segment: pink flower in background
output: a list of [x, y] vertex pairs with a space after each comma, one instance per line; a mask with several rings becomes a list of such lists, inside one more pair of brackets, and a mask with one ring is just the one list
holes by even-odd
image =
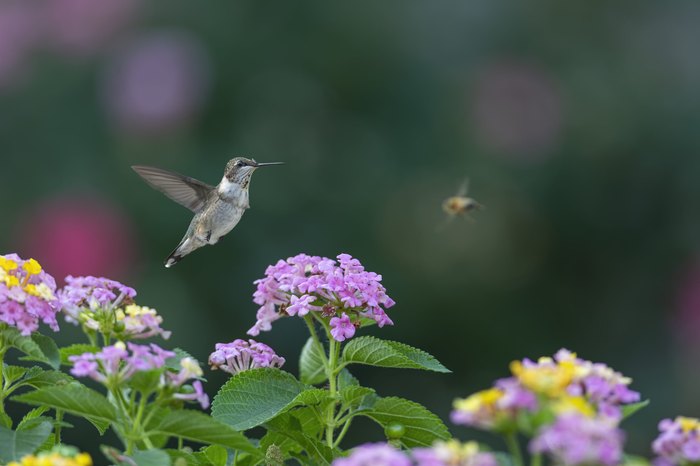
[[700, 344], [698, 344], [698, 335], [700, 335], [700, 259], [685, 269], [685, 272], [680, 281], [677, 297], [677, 315], [676, 330], [678, 335], [684, 343], [697, 349], [700, 349]]
[[36, 4], [23, 0], [0, 1], [0, 89], [11, 85], [20, 77], [25, 69], [28, 57], [41, 35], [41, 16]]
[[119, 130], [139, 134], [170, 133], [188, 125], [198, 114], [204, 102], [208, 86], [209, 63], [204, 49], [195, 37], [179, 32], [158, 32], [145, 35], [131, 43], [116, 56], [108, 68], [103, 84], [104, 103], [110, 119]]
[[54, 48], [63, 53], [73, 56], [87, 56], [92, 55], [99, 51], [118, 35], [136, 16], [139, 4], [138, 0], [46, 0], [45, 11], [48, 46]]
[[546, 156], [548, 151], [554, 146], [562, 128], [562, 115], [561, 100], [555, 85], [545, 71], [532, 66], [512, 63], [502, 63], [487, 67], [475, 84], [472, 114], [478, 138], [484, 146], [501, 154], [513, 158], [540, 159]]
[[45, 201], [27, 214], [16, 230], [17, 241], [23, 251], [30, 251], [36, 256], [42, 258], [42, 263], [58, 277], [70, 275], [123, 276], [133, 261], [135, 250], [135, 241], [130, 222], [117, 208], [104, 200], [77, 198], [65, 198]]

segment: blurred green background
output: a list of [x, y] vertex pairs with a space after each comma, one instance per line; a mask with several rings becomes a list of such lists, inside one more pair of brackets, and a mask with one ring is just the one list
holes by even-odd
[[[166, 346], [180, 346], [205, 361], [215, 343], [241, 338], [256, 319], [252, 284], [269, 264], [300, 252], [331, 257], [346, 251], [380, 274], [397, 305], [389, 311], [396, 326], [372, 332], [428, 350], [455, 372], [449, 375], [361, 368], [356, 375], [383, 395], [398, 395], [421, 402], [447, 419], [452, 399], [489, 386], [493, 379], [507, 375], [510, 360], [549, 354], [564, 346], [593, 361], [604, 361], [634, 379], [633, 387], [653, 404], [629, 424], [628, 450], [646, 455], [661, 417], [700, 414], [700, 309], [700, 60], [700, 3], [693, 0], [601, 2], [507, 1], [212, 2], [116, 0], [0, 0], [0, 250], [38, 259], [53, 276], [91, 274], [120, 279], [139, 290], [139, 303], [157, 308], [174, 334]], [[216, 184], [228, 159], [238, 154], [287, 165], [258, 171], [251, 186], [251, 207], [237, 228], [216, 246], [201, 249], [167, 271], [161, 262], [179, 241], [191, 217], [188, 211], [151, 189], [128, 168], [134, 163], [164, 167]], [[293, 372], [307, 332], [299, 319], [284, 319], [259, 338], [288, 359], [286, 368]], [[473, 223], [459, 220], [444, 227], [443, 201], [469, 176], [471, 195], [486, 206]], [[78, 422], [65, 440], [86, 447], [101, 441], [88, 426]], [[381, 439], [379, 428], [359, 423], [348, 443]], [[65, 322], [57, 339], [70, 344], [78, 333]], [[226, 378], [210, 371], [207, 389], [211, 396]], [[452, 428], [462, 438], [472, 433]]]

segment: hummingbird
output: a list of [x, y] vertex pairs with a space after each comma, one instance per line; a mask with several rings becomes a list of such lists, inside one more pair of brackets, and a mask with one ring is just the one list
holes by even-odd
[[283, 162], [260, 163], [244, 157], [237, 157], [230, 160], [226, 165], [223, 177], [216, 187], [193, 178], [170, 171], [153, 167], [135, 165], [130, 167], [152, 187], [161, 192], [171, 199], [194, 212], [194, 216], [185, 235], [179, 244], [165, 260], [165, 267], [169, 268], [178, 262], [186, 255], [203, 246], [215, 244], [238, 224], [245, 210], [249, 208], [249, 187], [251, 178], [256, 169], [262, 167], [283, 164]]

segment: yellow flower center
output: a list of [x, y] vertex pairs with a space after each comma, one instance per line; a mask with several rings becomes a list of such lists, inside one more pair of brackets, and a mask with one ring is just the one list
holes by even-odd
[[8, 272], [14, 270], [18, 267], [18, 264], [14, 261], [10, 259], [0, 256], [0, 268], [1, 268]]
[[694, 430], [698, 429], [700, 426], [700, 422], [698, 419], [679, 416], [675, 419], [680, 425], [684, 433], [687, 433]]
[[549, 358], [541, 359], [539, 365], [528, 367], [524, 366], [520, 361], [513, 361], [510, 366], [511, 371], [525, 387], [538, 393], [546, 395], [550, 397], [558, 397], [565, 393], [566, 387], [571, 383], [575, 376], [577, 371], [576, 364], [572, 361], [565, 361], [555, 364]]

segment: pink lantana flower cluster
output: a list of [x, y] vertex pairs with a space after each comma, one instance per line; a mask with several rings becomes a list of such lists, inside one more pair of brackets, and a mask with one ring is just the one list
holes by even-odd
[[267, 345], [251, 339], [247, 341], [241, 339], [237, 339], [230, 343], [217, 343], [215, 346], [215, 351], [210, 354], [209, 359], [209, 363], [212, 369], [218, 369], [231, 374], [236, 374], [251, 369], [265, 367], [279, 368], [285, 363], [285, 359], [277, 355], [273, 349]]
[[343, 341], [354, 336], [356, 328], [360, 325], [360, 318], [368, 318], [374, 320], [380, 327], [394, 324], [384, 311], [396, 304], [387, 294], [381, 282], [381, 275], [365, 270], [358, 260], [347, 254], [337, 255], [337, 261], [323, 257], [300, 254], [285, 260], [281, 260], [266, 269], [264, 278], [255, 281], [257, 288], [253, 296], [254, 302], [260, 306], [257, 313], [257, 322], [247, 333], [256, 337], [261, 331], [269, 331], [273, 322], [285, 316], [305, 316], [312, 312], [329, 319], [332, 337], [338, 341]]
[[38, 262], [34, 259], [24, 260], [15, 254], [0, 255], [0, 325], [5, 324], [17, 328], [21, 334], [26, 336], [37, 330], [41, 321], [46, 324], [54, 331], [58, 331], [59, 327], [56, 318], [56, 314], [59, 308], [56, 296], [56, 283], [53, 277], [44, 271]]

